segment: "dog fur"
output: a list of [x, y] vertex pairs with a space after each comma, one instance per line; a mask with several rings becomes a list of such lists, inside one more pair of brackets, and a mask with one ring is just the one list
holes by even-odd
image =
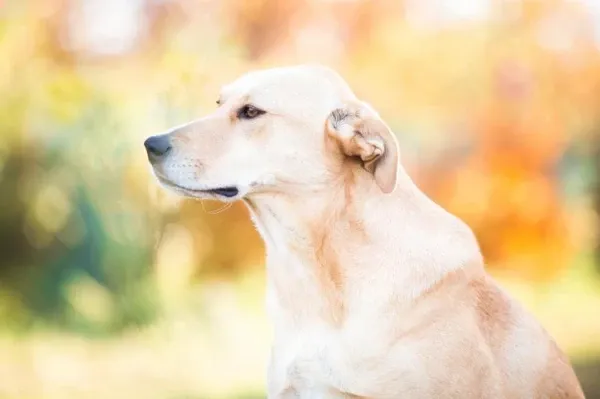
[[[358, 99], [337, 72], [315, 64], [250, 72], [222, 89], [217, 110], [205, 117], [167, 132], [171, 150], [163, 157], [150, 157], [157, 177], [166, 186], [185, 196], [233, 201], [241, 199], [248, 207], [267, 247], [267, 308], [274, 326], [274, 340], [268, 374], [268, 398], [519, 398], [552, 399], [583, 398], [582, 390], [566, 356], [533, 317], [499, 287], [485, 271], [479, 247], [470, 228], [422, 194], [401, 166], [399, 148], [393, 133], [373, 108]], [[225, 196], [213, 190], [222, 187], [235, 187], [234, 196]], [[256, 107], [244, 114], [247, 104]]]

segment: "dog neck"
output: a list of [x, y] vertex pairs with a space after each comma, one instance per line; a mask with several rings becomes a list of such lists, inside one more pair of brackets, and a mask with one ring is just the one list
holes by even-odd
[[390, 194], [381, 193], [369, 174], [361, 172], [349, 174], [329, 185], [327, 189], [304, 195], [302, 193], [263, 195], [245, 201], [251, 211], [255, 223], [265, 242], [267, 253], [267, 268], [269, 288], [278, 306], [289, 311], [295, 318], [318, 318], [331, 324], [339, 325], [344, 319], [349, 307], [355, 306], [351, 293], [364, 292], [370, 289], [369, 284], [384, 279], [389, 289], [388, 296], [411, 302], [432, 287], [448, 274], [469, 264], [482, 264], [478, 246], [469, 228], [426, 197], [401, 168], [396, 189]]

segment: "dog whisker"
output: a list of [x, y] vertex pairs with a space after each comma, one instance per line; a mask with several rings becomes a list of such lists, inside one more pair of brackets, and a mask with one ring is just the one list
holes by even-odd
[[227, 203], [223, 206], [222, 207], [215, 210], [207, 210], [205, 206], [204, 200], [200, 200], [202, 208], [205, 213], [213, 215], [218, 214], [224, 212], [233, 206], [233, 203]]

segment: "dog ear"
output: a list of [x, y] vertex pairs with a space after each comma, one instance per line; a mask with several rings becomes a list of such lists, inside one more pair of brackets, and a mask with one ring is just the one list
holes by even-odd
[[336, 109], [329, 115], [326, 125], [327, 135], [338, 143], [340, 149], [346, 156], [360, 158], [365, 169], [374, 175], [375, 182], [384, 193], [391, 193], [396, 186], [399, 158], [398, 144], [394, 135], [389, 128], [374, 111], [363, 104], [357, 104]]

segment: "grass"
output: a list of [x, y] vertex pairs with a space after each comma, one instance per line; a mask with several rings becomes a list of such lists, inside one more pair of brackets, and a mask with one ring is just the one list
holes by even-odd
[[[10, 399], [129, 398], [135, 397], [151, 399], [249, 399], [263, 397], [266, 365], [271, 334], [262, 308], [264, 276], [260, 271], [235, 283], [222, 283], [203, 286], [201, 292], [190, 294], [196, 298], [189, 302], [206, 304], [203, 315], [199, 318], [197, 310], [184, 307], [150, 328], [130, 331], [120, 336], [107, 339], [93, 339], [57, 331], [37, 331], [20, 337], [5, 331], [0, 337], [0, 399]], [[503, 286], [531, 310], [579, 365], [578, 371], [588, 389], [595, 389], [595, 377], [600, 368], [594, 361], [600, 358], [600, 284], [587, 263], [583, 262], [555, 281], [542, 287], [526, 284], [508, 276], [497, 276]]]

